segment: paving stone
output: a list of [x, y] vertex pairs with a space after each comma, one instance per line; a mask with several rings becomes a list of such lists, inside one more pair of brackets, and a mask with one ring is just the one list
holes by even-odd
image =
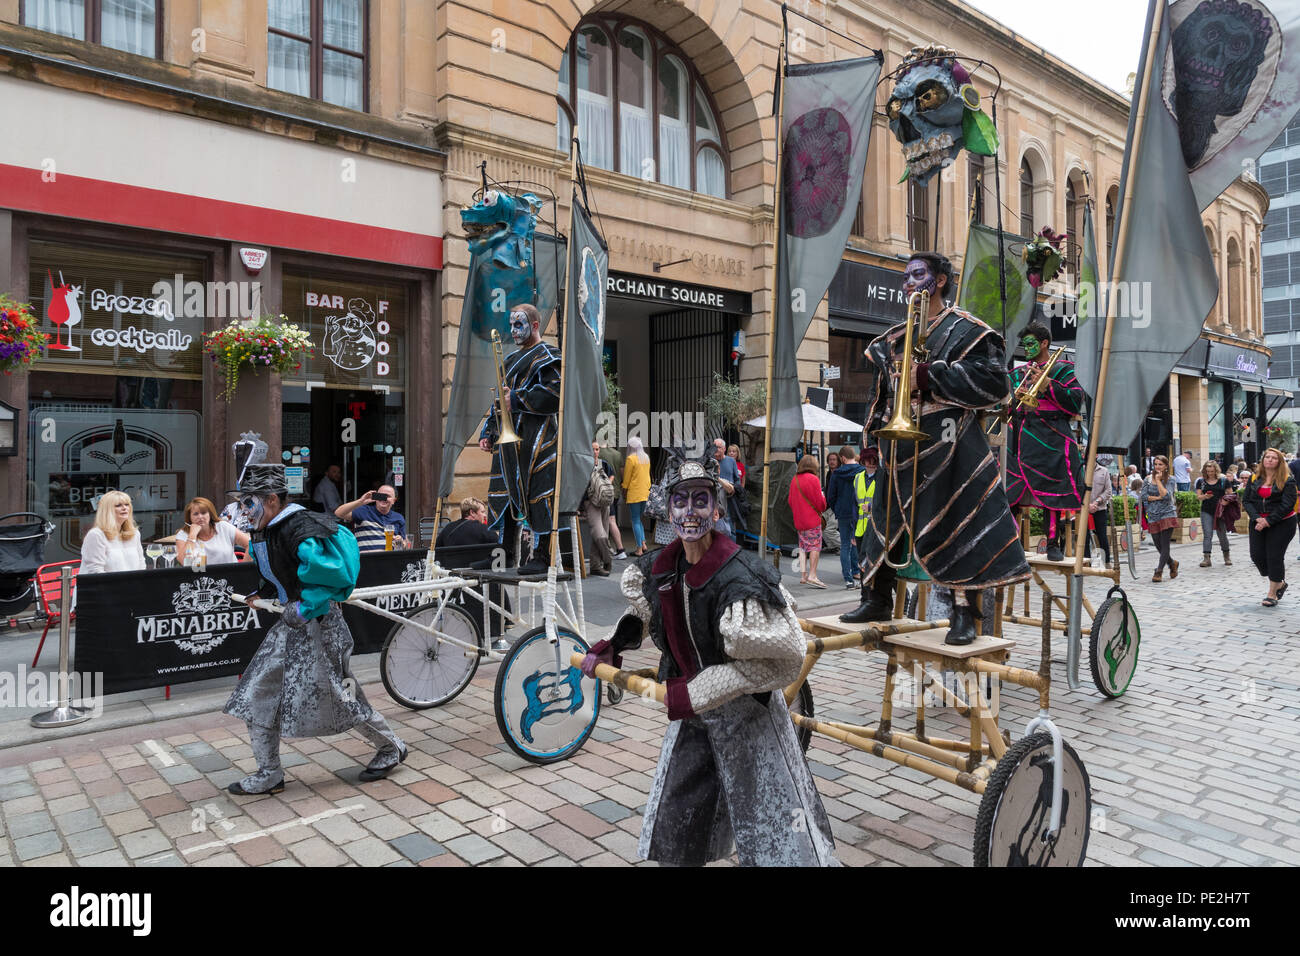
[[613, 801], [607, 799], [585, 806], [584, 810], [610, 823], [616, 823], [620, 820], [633, 815], [633, 811], [624, 806]]
[[459, 857], [472, 864], [479, 864], [498, 857], [504, 852], [502, 848], [476, 834], [470, 834], [447, 841], [444, 845], [446, 849]]
[[50, 830], [19, 838], [13, 840], [14, 851], [19, 861], [26, 862], [58, 852], [62, 849], [62, 844], [57, 832]]
[[293, 843], [289, 848], [289, 852], [307, 867], [333, 867], [346, 865], [350, 858], [326, 839], [318, 835]]
[[444, 847], [424, 833], [413, 832], [388, 840], [389, 845], [409, 860], [418, 863], [446, 852]]
[[87, 857], [77, 859], [77, 865], [84, 867], [124, 867], [129, 865], [125, 856], [118, 850], [114, 849]]
[[153, 854], [161, 853], [171, 849], [171, 841], [158, 830], [151, 829], [137, 831], [123, 835], [119, 838], [122, 847], [127, 856], [133, 860]]
[[7, 815], [7, 828], [10, 836], [15, 839], [30, 836], [55, 829], [54, 819], [46, 812], [42, 810], [13, 816]]
[[105, 827], [101, 826], [66, 835], [65, 840], [70, 851], [79, 860], [84, 857], [93, 855], [116, 848], [116, 842], [111, 832]]
[[55, 818], [59, 829], [65, 834], [72, 834], [102, 826], [102, 819], [100, 813], [94, 809], [88, 808], [81, 810], [74, 811], [60, 815]]

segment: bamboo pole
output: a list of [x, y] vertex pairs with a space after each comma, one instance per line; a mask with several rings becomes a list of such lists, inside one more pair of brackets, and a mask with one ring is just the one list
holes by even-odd
[[[1123, 265], [1127, 248], [1137, 164], [1149, 104], [1152, 70], [1163, 69], [1163, 64], [1155, 61], [1166, 4], [1164, 0], [1152, 0], [1153, 9], [1150, 34], [1146, 51], [1144, 73], [1138, 80], [1140, 87], [1133, 137], [1129, 152], [1129, 175], [1121, 207], [1121, 229], [1115, 245], [1115, 255], [1111, 264], [1110, 275], [1112, 286], [1120, 280], [1120, 269]], [[1112, 294], [1108, 299], [1098, 379], [1084, 473], [1087, 479], [1081, 508], [1086, 511], [1091, 495], [1091, 476], [1095, 468], [1098, 440], [1098, 426], [1102, 419], [1106, 383], [1118, 296]], [[1081, 575], [1083, 563], [1083, 539], [1086, 534], [1086, 522], [1079, 522], [1076, 536], [1075, 575]]]
[[[597, 679], [613, 684], [642, 697], [651, 698], [662, 704], [666, 699], [666, 686], [653, 680], [639, 676], [635, 673], [621, 670], [609, 665], [598, 664], [595, 669], [595, 675]], [[570, 658], [571, 667], [580, 668], [585, 655], [574, 652]]]
[[[555, 484], [552, 520], [550, 566], [556, 568], [560, 559], [559, 541], [560, 513], [564, 451], [563, 445], [566, 365], [564, 359], [565, 341], [561, 335], [560, 390], [557, 423]], [[571, 138], [571, 224], [573, 220], [574, 204], [578, 203], [577, 186], [579, 127], [573, 126]], [[571, 229], [568, 239], [568, 260], [566, 276], [566, 283], [576, 281], [575, 268], [575, 250], [576, 242]], [[558, 315], [558, 329], [563, 330], [565, 315]], [[553, 616], [553, 606], [544, 610], [548, 617]], [[564, 312], [568, 311], [570, 304], [565, 295]]]
[[772, 295], [769, 312], [766, 364], [766, 425], [764, 429], [763, 474], [758, 552], [760, 562], [766, 559], [768, 523], [768, 507], [771, 477], [771, 436], [773, 425], [773, 386], [775, 330], [781, 261], [781, 217], [783, 162], [782, 136], [785, 87], [786, 81], [786, 39], [783, 21], [783, 33], [778, 52], [777, 113], [775, 137], [776, 159], [776, 174], [774, 188], [774, 259], [772, 273]]
[[424, 578], [427, 581], [431, 580], [436, 563], [436, 543], [438, 535], [443, 499], [440, 493], [435, 503], [435, 520], [432, 539], [426, 556]]

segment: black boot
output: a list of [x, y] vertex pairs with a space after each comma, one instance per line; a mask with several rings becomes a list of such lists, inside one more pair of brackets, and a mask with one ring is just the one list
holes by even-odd
[[1061, 542], [1063, 532], [1058, 528], [1057, 534], [1053, 538], [1049, 539], [1046, 551], [1046, 556], [1049, 561], [1064, 561], [1064, 554]]
[[860, 591], [861, 603], [856, 609], [838, 617], [841, 622], [851, 624], [890, 621], [893, 617], [895, 574], [887, 565], [882, 564], [871, 579], [864, 581]]
[[972, 609], [968, 606], [955, 603], [951, 613], [950, 627], [944, 643], [948, 645], [967, 645], [973, 642], [976, 636], [976, 631]]

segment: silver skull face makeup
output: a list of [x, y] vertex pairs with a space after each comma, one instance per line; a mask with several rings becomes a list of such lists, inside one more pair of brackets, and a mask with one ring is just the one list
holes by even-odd
[[239, 517], [246, 521], [249, 528], [260, 529], [265, 513], [265, 507], [262, 498], [256, 495], [247, 494], [241, 496], [238, 500], [240, 510]]
[[928, 292], [932, 297], [936, 294], [937, 284], [937, 279], [929, 263], [923, 259], [912, 259], [907, 264], [904, 274], [904, 282], [903, 289], [904, 295], [909, 296], [915, 292]]
[[673, 489], [669, 497], [669, 516], [678, 535], [683, 541], [697, 541], [712, 531], [715, 523], [716, 496], [711, 482], [707, 484], [691, 482], [679, 485]]
[[509, 319], [511, 337], [517, 346], [521, 346], [531, 337], [531, 324], [526, 313], [522, 311], [511, 311]]

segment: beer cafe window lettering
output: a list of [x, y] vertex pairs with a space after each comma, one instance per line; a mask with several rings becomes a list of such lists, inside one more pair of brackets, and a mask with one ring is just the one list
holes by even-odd
[[285, 272], [282, 285], [284, 312], [293, 321], [309, 330], [315, 353], [292, 378], [336, 386], [368, 388], [378, 385], [400, 390], [406, 383], [406, 340], [408, 289], [401, 283], [361, 283], [308, 274], [302, 275]]
[[214, 283], [207, 283], [204, 260], [122, 252], [95, 247], [35, 241], [30, 244], [29, 299], [41, 321], [41, 330], [51, 337], [44, 366], [57, 364], [72, 372], [128, 368], [137, 375], [157, 375], [169, 378], [202, 378], [202, 325], [210, 305], [216, 306], [216, 314], [238, 315], [242, 304], [237, 283], [228, 289], [213, 290]]

